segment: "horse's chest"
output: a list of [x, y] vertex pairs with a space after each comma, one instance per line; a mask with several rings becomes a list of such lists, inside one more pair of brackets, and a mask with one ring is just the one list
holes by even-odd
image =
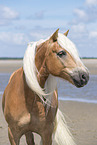
[[41, 127], [43, 127], [46, 123], [46, 117], [44, 108], [40, 106], [39, 108], [39, 105], [36, 109], [36, 107], [33, 107], [32, 111], [29, 113], [30, 112], [23, 114], [23, 115], [19, 120], [19, 121], [18, 125], [22, 127], [26, 126], [30, 126], [31, 128], [38, 127], [36, 128]]
[[33, 124], [37, 124], [37, 125], [41, 123], [45, 123], [46, 121], [46, 119], [45, 112], [40, 109], [38, 112], [32, 112], [31, 115], [31, 123]]

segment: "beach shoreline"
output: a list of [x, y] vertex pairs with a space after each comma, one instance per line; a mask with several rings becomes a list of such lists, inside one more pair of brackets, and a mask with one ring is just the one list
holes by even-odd
[[[0, 73], [11, 73], [19, 68], [23, 66], [23, 60], [0, 60]], [[90, 74], [95, 75], [97, 74], [97, 59], [82, 59], [82, 61], [84, 64], [89, 70]]]
[[21, 60], [0, 60], [0, 73], [11, 73], [18, 69], [19, 68], [23, 66], [22, 62], [24, 61]]

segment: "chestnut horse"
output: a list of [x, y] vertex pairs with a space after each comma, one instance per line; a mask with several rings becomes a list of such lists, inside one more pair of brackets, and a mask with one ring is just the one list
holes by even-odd
[[41, 143], [44, 145], [52, 145], [53, 138], [52, 140], [53, 133], [56, 142], [60, 145], [73, 145], [75, 144], [69, 131], [65, 123], [64, 118], [61, 112], [58, 108], [58, 104], [57, 85], [55, 79], [57, 77], [63, 78], [71, 83], [77, 87], [82, 87], [88, 83], [89, 77], [88, 69], [84, 66], [79, 57], [75, 45], [67, 38], [68, 30], [65, 34], [58, 33], [58, 28], [55, 33], [52, 34], [49, 38], [45, 40], [41, 40], [37, 42], [32, 42], [28, 44], [28, 47], [25, 53], [23, 61], [23, 67], [14, 72], [11, 76], [8, 84], [4, 92], [3, 97], [2, 105], [5, 118], [8, 124], [8, 132], [10, 143], [13, 145], [18, 145], [22, 135], [25, 134], [26, 138], [27, 145], [35, 145], [33, 133], [35, 132], [41, 136]]

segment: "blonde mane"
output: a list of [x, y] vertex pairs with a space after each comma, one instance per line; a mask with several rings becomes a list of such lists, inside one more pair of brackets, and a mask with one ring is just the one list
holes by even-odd
[[[44, 42], [44, 40], [41, 40], [37, 42], [31, 42], [29, 43], [26, 51], [24, 56], [23, 63], [23, 67], [26, 78], [26, 81], [31, 90], [32, 90], [40, 97], [43, 102], [44, 102], [43, 97], [44, 95], [45, 99], [47, 95], [48, 96], [48, 100], [50, 100], [50, 96], [51, 96], [53, 92], [56, 87], [56, 84], [55, 77], [54, 77], [51, 75], [50, 74], [46, 82], [45, 87], [44, 89], [40, 87], [40, 86], [37, 79], [37, 69], [35, 65], [35, 59], [36, 47], [40, 44]], [[51, 82], [52, 79], [52, 84]]]
[[[46, 82], [45, 88], [44, 89], [42, 88], [41, 87], [38, 82], [37, 77], [37, 69], [35, 65], [35, 59], [36, 47], [40, 44], [44, 42], [49, 39], [49, 38], [45, 40], [41, 40], [36, 42], [31, 42], [29, 43], [26, 51], [24, 56], [23, 63], [23, 67], [26, 78], [26, 81], [28, 85], [31, 89], [32, 90], [40, 97], [42, 101], [44, 101], [43, 99], [43, 95], [46, 98], [50, 98], [49, 101], [51, 100], [52, 93], [53, 93], [57, 86], [56, 79], [54, 76], [50, 75], [49, 76]], [[58, 33], [58, 37], [57, 40], [60, 46], [66, 50], [70, 53], [77, 63], [80, 62], [81, 64], [81, 61], [79, 57], [75, 46], [67, 37], [60, 33]]]

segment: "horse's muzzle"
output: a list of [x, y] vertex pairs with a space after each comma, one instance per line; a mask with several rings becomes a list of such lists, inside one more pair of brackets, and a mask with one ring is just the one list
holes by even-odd
[[82, 87], [87, 84], [87, 83], [89, 79], [89, 73], [87, 72], [78, 72], [78, 75], [77, 73], [74, 75], [72, 77], [73, 82], [75, 86], [79, 88]]

